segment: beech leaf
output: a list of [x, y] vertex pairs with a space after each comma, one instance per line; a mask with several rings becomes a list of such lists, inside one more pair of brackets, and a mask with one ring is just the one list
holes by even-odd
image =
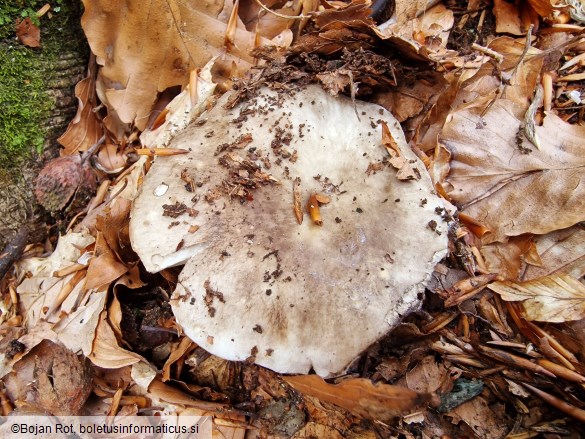
[[440, 140], [453, 155], [450, 172], [446, 180], [451, 187], [447, 189], [450, 197], [460, 206], [461, 210], [489, 228], [493, 233], [484, 239], [488, 241], [505, 241], [508, 237], [527, 233], [542, 234], [569, 227], [585, 219], [585, 181], [583, 174], [585, 163], [585, 145], [582, 140], [585, 136], [585, 128], [566, 123], [552, 113], [547, 115], [542, 126], [536, 127], [536, 132], [541, 142], [542, 150], [537, 150], [520, 133], [520, 117], [516, 104], [506, 100], [498, 100], [482, 119], [478, 109], [467, 109], [456, 112], [445, 126]]
[[[144, 130], [152, 107], [159, 93], [172, 86], [187, 84], [190, 70], [203, 67], [213, 56], [220, 56], [228, 67], [234, 62], [240, 71], [247, 70], [254, 60], [248, 53], [257, 44], [253, 33], [248, 32], [241, 24], [231, 33], [229, 47], [225, 47], [227, 27], [227, 18], [230, 14], [230, 4], [226, 1], [226, 12], [219, 8], [213, 8], [206, 2], [189, 2], [178, 0], [152, 0], [146, 1], [130, 0], [122, 3], [111, 0], [85, 1], [82, 25], [92, 50], [96, 54], [98, 63], [102, 65], [101, 74], [107, 87], [103, 103], [115, 111], [122, 122], [128, 124], [134, 122], [140, 130]], [[261, 45], [270, 44], [268, 40], [261, 39]]]
[[531, 320], [558, 323], [575, 320], [585, 319], [585, 285], [573, 277], [566, 275], [550, 275], [524, 282], [505, 281], [492, 283], [488, 287], [497, 293], [506, 301], [522, 301], [526, 320]]
[[388, 420], [395, 416], [408, 412], [429, 402], [433, 398], [431, 394], [418, 393], [405, 387], [388, 385], [379, 383], [375, 385], [371, 380], [361, 378], [344, 380], [338, 384], [329, 384], [317, 375], [300, 375], [283, 377], [290, 385], [300, 392], [317, 398], [325, 402], [331, 403], [346, 409], [359, 416], [369, 419]]

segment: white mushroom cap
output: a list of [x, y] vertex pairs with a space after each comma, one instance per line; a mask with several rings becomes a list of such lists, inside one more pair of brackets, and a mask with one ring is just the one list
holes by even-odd
[[[230, 360], [250, 360], [281, 373], [305, 373], [312, 368], [322, 377], [341, 372], [357, 355], [399, 323], [403, 316], [420, 305], [420, 295], [436, 264], [447, 252], [447, 226], [441, 217], [442, 205], [422, 164], [408, 148], [399, 125], [390, 113], [377, 105], [330, 96], [317, 86], [310, 86], [300, 91], [281, 93], [262, 88], [255, 98], [230, 110], [223, 107], [231, 95], [224, 96], [213, 109], [179, 135], [170, 146], [192, 150], [188, 155], [158, 158], [146, 176], [132, 212], [130, 227], [132, 244], [149, 272], [186, 262], [171, 303], [177, 320], [189, 337], [211, 353]], [[381, 120], [386, 122], [403, 156], [419, 178], [402, 182], [387, 161], [388, 154], [381, 143]], [[325, 194], [331, 201], [320, 208], [322, 226], [316, 225], [306, 212], [307, 201], [312, 194]], [[293, 209], [293, 186], [298, 177], [304, 221], [299, 225]], [[258, 182], [256, 189], [243, 190], [233, 183]], [[184, 213], [175, 218], [162, 215], [171, 206]]]

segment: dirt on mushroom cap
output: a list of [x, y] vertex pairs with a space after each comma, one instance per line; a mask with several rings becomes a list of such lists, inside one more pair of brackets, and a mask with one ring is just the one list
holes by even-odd
[[[342, 371], [355, 356], [397, 324], [402, 316], [419, 305], [420, 294], [435, 264], [447, 251], [446, 225], [441, 216], [443, 208], [421, 163], [409, 149], [397, 121], [383, 108], [345, 98], [329, 96], [318, 85], [284, 93], [262, 88], [254, 98], [231, 109], [222, 108], [231, 96], [224, 96], [216, 106], [172, 141], [171, 146], [192, 150], [188, 155], [158, 158], [146, 177], [132, 212], [131, 229], [132, 245], [150, 272], [186, 262], [173, 298], [173, 312], [189, 337], [209, 351], [228, 360], [251, 360], [282, 373], [306, 373], [311, 367], [324, 376]], [[422, 177], [409, 181], [399, 181], [381, 142], [381, 121], [386, 121], [408, 164]], [[331, 201], [320, 208], [322, 226], [308, 220], [300, 224], [293, 208], [293, 182], [300, 177], [301, 205], [304, 209], [311, 194], [323, 194]], [[163, 217], [163, 205], [183, 204], [200, 212], [197, 216]], [[170, 189], [157, 198], [154, 190], [164, 182]], [[248, 136], [244, 148], [237, 148], [240, 136]], [[185, 171], [195, 184], [185, 185]], [[198, 226], [197, 233], [188, 233], [193, 224]], [[434, 229], [427, 227], [430, 220], [438, 223]]]

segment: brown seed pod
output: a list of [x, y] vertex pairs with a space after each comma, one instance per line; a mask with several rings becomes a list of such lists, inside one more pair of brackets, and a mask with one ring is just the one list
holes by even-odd
[[48, 340], [44, 340], [14, 365], [13, 371], [4, 378], [7, 396], [19, 405], [56, 415], [73, 415], [77, 414], [87, 399], [92, 390], [92, 370], [88, 360], [77, 355], [63, 346]]
[[93, 153], [103, 142], [106, 137], [103, 137], [82, 156], [77, 154], [60, 157], [49, 161], [40, 172], [35, 181], [34, 194], [40, 205], [54, 215], [64, 210], [73, 203], [74, 199], [83, 202], [87, 197], [95, 192], [97, 185], [96, 176], [88, 160]]

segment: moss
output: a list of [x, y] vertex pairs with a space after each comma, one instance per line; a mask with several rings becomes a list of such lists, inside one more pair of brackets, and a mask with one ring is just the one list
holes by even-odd
[[9, 46], [0, 51], [0, 108], [4, 109], [0, 114], [0, 167], [9, 168], [11, 164], [18, 165], [21, 159], [25, 158], [34, 150], [40, 151], [44, 141], [44, 135], [41, 127], [42, 121], [52, 104], [45, 97], [45, 82], [37, 65], [39, 61], [32, 52], [32, 50], [21, 47]]
[[41, 35], [41, 48], [31, 49], [23, 46], [17, 41], [14, 32], [14, 22], [19, 17], [30, 15], [44, 5], [45, 1], [21, 0], [0, 0], [0, 109], [0, 169], [8, 170], [18, 167], [35, 153], [40, 153], [47, 137], [45, 121], [56, 104], [47, 92], [56, 76], [54, 65], [60, 52], [85, 44], [83, 34], [79, 29], [79, 2], [73, 0], [54, 3], [58, 12], [53, 11], [50, 18], [46, 15], [40, 19]]

